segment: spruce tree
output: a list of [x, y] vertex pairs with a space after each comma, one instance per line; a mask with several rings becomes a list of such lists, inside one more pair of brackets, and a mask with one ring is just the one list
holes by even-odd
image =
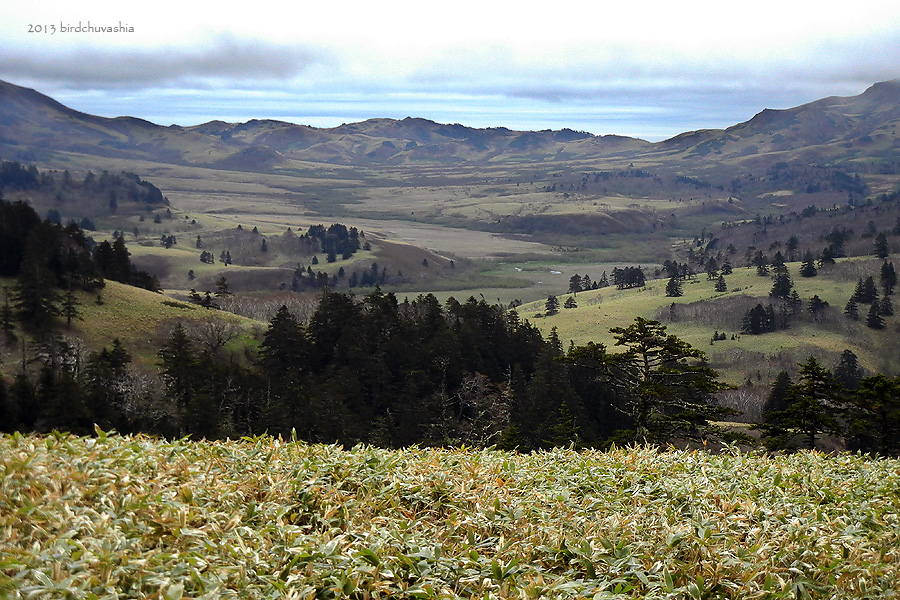
[[789, 274], [786, 269], [780, 269], [774, 277], [773, 285], [769, 293], [770, 296], [788, 300], [793, 287], [793, 283]]
[[897, 275], [892, 262], [885, 261], [881, 266], [880, 279], [881, 285], [884, 291], [884, 295], [891, 295], [897, 283]]
[[858, 305], [855, 299], [852, 296], [845, 306], [844, 310], [844, 314], [850, 318], [854, 320], [859, 320], [859, 314]]
[[554, 295], [549, 295], [545, 303], [545, 315], [550, 316], [556, 315], [559, 311], [559, 303], [558, 298]]
[[715, 286], [715, 292], [727, 292], [727, 284], [725, 280], [724, 275], [720, 274], [717, 279]]
[[857, 390], [865, 374], [858, 361], [858, 357], [850, 349], [845, 349], [842, 353], [840, 360], [834, 371], [834, 376], [835, 380], [848, 390]]
[[876, 329], [883, 329], [885, 326], [885, 322], [879, 311], [878, 302], [872, 302], [869, 309], [866, 319], [866, 325], [871, 328]]
[[839, 392], [840, 387], [829, 372], [812, 355], [805, 363], [799, 366], [799, 382], [790, 387], [786, 395], [786, 408], [768, 413], [767, 418], [760, 426], [769, 442], [785, 448], [792, 435], [801, 435], [808, 449], [813, 449], [822, 435], [841, 435], [842, 431], [841, 425], [836, 416], [842, 405], [843, 399]]
[[887, 237], [884, 232], [879, 232], [875, 238], [873, 246], [873, 252], [879, 259], [885, 259], [890, 254]]
[[890, 379], [881, 373], [862, 380], [858, 389], [852, 399], [847, 418], [849, 431], [847, 437], [848, 449], [868, 452], [876, 452], [884, 456], [900, 456], [900, 378]]
[[681, 280], [677, 277], [672, 276], [669, 280], [666, 286], [665, 293], [667, 297], [680, 297], [683, 295], [682, 286]]
[[828, 305], [827, 301], [822, 300], [818, 295], [814, 295], [809, 301], [808, 306], [808, 310], [813, 317], [814, 321], [818, 322], [819, 317], [822, 312]]
[[65, 317], [66, 321], [66, 329], [71, 329], [72, 320], [83, 320], [81, 313], [78, 307], [81, 306], [70, 285], [62, 299], [60, 312], [61, 316]]
[[813, 277], [817, 275], [817, 269], [815, 264], [815, 260], [810, 250], [807, 250], [803, 256], [803, 260], [799, 272], [802, 277]]

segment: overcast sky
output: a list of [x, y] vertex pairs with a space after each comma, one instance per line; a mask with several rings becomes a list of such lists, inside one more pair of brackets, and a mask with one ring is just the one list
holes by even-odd
[[[499, 2], [488, 0], [426, 1], [257, 1], [238, 3], [159, 0], [150, 2], [43, 0], [39, 3], [0, 0], [0, 78], [44, 92], [76, 110], [106, 116], [133, 115], [164, 125], [271, 118], [319, 126], [332, 126], [374, 117], [417, 117], [478, 127], [501, 126], [522, 130], [571, 128], [598, 134], [620, 134], [656, 141], [689, 130], [726, 127], [748, 119], [764, 108], [786, 108], [832, 95], [857, 95], [875, 82], [900, 78], [900, 3], [895, 0], [857, 0], [853, 2], [770, 0], [743, 2], [682, 0]], [[93, 27], [131, 27], [135, 31], [112, 33], [62, 31], [89, 23]]]

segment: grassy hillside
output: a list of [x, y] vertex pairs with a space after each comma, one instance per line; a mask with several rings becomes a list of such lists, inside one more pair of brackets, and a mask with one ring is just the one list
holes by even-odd
[[[156, 354], [171, 325], [178, 321], [183, 321], [189, 329], [197, 328], [198, 337], [203, 338], [198, 329], [211, 322], [225, 323], [236, 330], [235, 345], [245, 344], [252, 335], [266, 324], [229, 313], [209, 310], [186, 302], [175, 301], [161, 294], [107, 280], [104, 288], [93, 293], [76, 292], [81, 319], [73, 321], [70, 329], [66, 330], [64, 322], [60, 334], [82, 340], [87, 349], [94, 350], [109, 346], [117, 337], [137, 361], [156, 363]], [[0, 280], [0, 288], [12, 288], [12, 280]]]
[[[644, 288], [620, 290], [612, 287], [576, 294], [577, 308], [561, 309], [557, 315], [536, 317], [544, 313], [544, 300], [526, 304], [517, 309], [521, 317], [530, 319], [547, 335], [554, 326], [565, 345], [572, 339], [578, 346], [589, 341], [606, 343], [610, 348], [616, 342], [609, 332], [610, 327], [626, 326], [637, 316], [664, 321], [669, 331], [707, 353], [712, 365], [731, 383], [738, 384], [748, 379], [768, 381], [778, 372], [814, 354], [832, 367], [844, 349], [850, 349], [859, 356], [862, 366], [872, 372], [897, 373], [900, 369], [896, 345], [900, 316], [886, 317], [886, 329], [872, 330], [865, 326], [864, 317], [859, 321], [850, 321], [841, 313], [860, 276], [874, 275], [877, 282], [881, 261], [871, 258], [841, 259], [835, 266], [821, 270], [817, 277], [805, 278], [798, 276], [800, 263], [787, 263], [794, 285], [804, 304], [815, 294], [831, 305], [818, 323], [805, 317], [784, 330], [758, 335], [740, 335], [740, 321], [747, 310], [760, 302], [765, 305], [774, 301], [768, 295], [772, 287], [772, 277], [757, 275], [755, 268], [737, 268], [727, 279], [728, 292], [715, 292], [715, 282], [700, 274], [685, 283], [683, 296], [675, 298], [665, 296], [666, 279], [649, 280]], [[715, 331], [727, 333], [728, 339], [710, 344]], [[573, 294], [559, 294], [560, 307]], [[567, 271], [559, 279], [567, 279], [572, 273]]]
[[0, 528], [0, 593], [3, 597], [168, 598], [892, 598], [900, 589], [895, 566], [900, 562], [896, 491], [900, 483], [900, 462], [859, 456], [808, 453], [780, 456], [632, 449], [579, 453], [568, 451], [522, 455], [493, 451], [411, 449], [399, 451], [286, 443], [266, 437], [215, 443], [109, 436], [101, 432], [98, 438], [7, 436], [0, 438]]

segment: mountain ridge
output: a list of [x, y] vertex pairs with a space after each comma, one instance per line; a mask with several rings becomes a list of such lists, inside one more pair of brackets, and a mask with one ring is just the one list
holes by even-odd
[[[895, 130], [900, 118], [900, 80], [875, 83], [858, 96], [825, 98], [788, 109], [764, 109], [746, 121], [725, 128], [687, 131], [657, 143], [618, 135], [597, 135], [565, 128], [559, 130], [519, 131], [503, 127], [475, 128], [457, 124], [443, 124], [416, 116], [402, 119], [376, 118], [324, 128], [269, 119], [253, 119], [239, 124], [216, 120], [193, 126], [162, 126], [134, 116], [108, 118], [78, 112], [35, 90], [0, 80], [0, 155], [7, 158], [49, 160], [59, 151], [178, 164], [266, 172], [289, 167], [292, 161], [347, 165], [483, 164], [504, 161], [530, 161], [626, 159], [630, 157], [678, 158], [686, 164], [714, 159], [735, 160], [767, 154], [785, 155], [809, 148], [818, 148], [823, 162], [859, 159], [861, 145], [872, 157], [897, 161], [898, 138]], [[241, 157], [249, 154], [257, 158], [246, 162]]]

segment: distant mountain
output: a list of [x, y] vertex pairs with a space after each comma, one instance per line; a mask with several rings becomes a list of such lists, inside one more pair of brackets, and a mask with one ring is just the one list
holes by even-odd
[[746, 158], [752, 156], [779, 154], [786, 158], [838, 161], [881, 160], [896, 162], [900, 156], [900, 139], [897, 134], [900, 117], [900, 79], [873, 85], [860, 95], [851, 97], [830, 97], [793, 108], [782, 110], [765, 109], [747, 121], [722, 130], [709, 130], [685, 133], [658, 144], [670, 151], [677, 150], [689, 157], [718, 157], [722, 159]]
[[503, 128], [477, 129], [456, 124], [446, 125], [423, 119], [375, 119], [323, 129], [272, 120], [252, 120], [245, 123], [211, 122], [191, 127], [161, 126], [130, 117], [104, 118], [77, 112], [36, 91], [0, 81], [0, 156], [28, 161], [42, 161], [61, 151], [115, 157], [263, 172], [286, 166], [290, 160], [346, 164], [462, 163], [488, 161], [508, 158], [538, 160], [549, 158], [570, 158], [638, 151], [650, 147], [649, 142], [618, 136], [598, 136], [566, 129], [559, 131], [519, 132]]
[[422, 118], [374, 119], [327, 129], [270, 120], [252, 120], [242, 124], [215, 121], [191, 127], [161, 126], [133, 117], [104, 118], [77, 112], [38, 92], [0, 81], [0, 158], [52, 164], [61, 152], [268, 173], [291, 168], [293, 162], [375, 166], [520, 162], [627, 160], [643, 158], [673, 170], [713, 169], [726, 164], [729, 170], [749, 169], [781, 162], [836, 165], [847, 161], [860, 168], [900, 173], [900, 138], [896, 135], [900, 118], [900, 80], [875, 84], [858, 97], [828, 98], [786, 110], [764, 110], [749, 120], [726, 129], [688, 132], [658, 143], [617, 136], [599, 136], [570, 130], [516, 131], [504, 128], [477, 129], [457, 124], [440, 124]]

